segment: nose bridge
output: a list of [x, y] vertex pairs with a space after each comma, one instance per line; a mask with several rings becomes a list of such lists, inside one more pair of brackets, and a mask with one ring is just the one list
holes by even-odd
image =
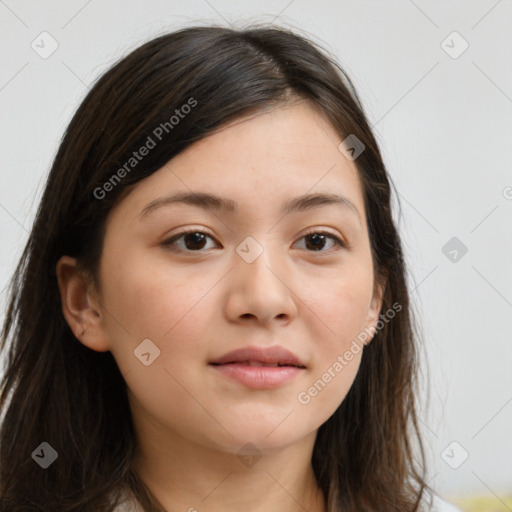
[[290, 315], [293, 309], [292, 291], [282, 281], [286, 279], [285, 262], [285, 255], [280, 253], [279, 247], [274, 247], [270, 237], [260, 236], [257, 241], [255, 237], [249, 236], [237, 246], [234, 273], [232, 287], [232, 291], [236, 291], [238, 313], [244, 315], [249, 313], [259, 318], [268, 320], [284, 314]]
[[241, 272], [246, 283], [250, 282], [251, 286], [260, 284], [269, 285], [269, 281], [272, 281], [276, 279], [275, 275], [271, 272], [272, 267], [278, 265], [277, 261], [279, 256], [276, 249], [272, 249], [270, 237], [258, 236], [258, 240], [252, 236], [249, 236], [240, 243], [236, 249], [236, 253], [241, 261], [237, 261], [237, 266], [241, 267]]

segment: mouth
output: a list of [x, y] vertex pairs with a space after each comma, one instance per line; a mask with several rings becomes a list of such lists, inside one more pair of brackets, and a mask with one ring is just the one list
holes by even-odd
[[298, 368], [305, 369], [306, 367], [302, 365], [298, 365], [282, 363], [265, 363], [258, 361], [249, 360], [247, 361], [234, 361], [226, 363], [209, 363], [214, 366], [227, 365], [234, 365], [254, 367], [267, 367], [271, 368], [280, 367], [294, 367]]
[[230, 352], [208, 364], [224, 378], [252, 389], [272, 389], [284, 385], [303, 373], [307, 369], [305, 364], [291, 352], [279, 346], [265, 348], [253, 347], [247, 347]]
[[289, 365], [269, 364], [263, 364], [256, 362], [238, 362], [219, 364], [209, 364], [213, 369], [224, 378], [248, 388], [257, 389], [270, 389], [277, 388], [289, 382], [305, 371], [306, 368]]
[[263, 366], [274, 367], [291, 366], [301, 368], [306, 368], [304, 362], [300, 360], [298, 356], [281, 346], [273, 346], [264, 348], [255, 346], [249, 346], [234, 350], [210, 362], [210, 364], [216, 365], [233, 364], [243, 364], [246, 366]]

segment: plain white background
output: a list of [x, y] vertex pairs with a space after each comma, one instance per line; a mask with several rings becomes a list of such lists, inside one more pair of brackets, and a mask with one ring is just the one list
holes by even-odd
[[[186, 3], [174, 1], [116, 1], [96, 0], [48, 1], [0, 0], [0, 106], [1, 110], [0, 277], [2, 320], [6, 301], [5, 286], [24, 247], [48, 171], [62, 135], [72, 115], [94, 80], [121, 56], [160, 33], [195, 24], [219, 23], [236, 27], [251, 21], [267, 21], [299, 30], [331, 51], [354, 81], [381, 147], [401, 203], [401, 216], [396, 215], [405, 246], [413, 301], [420, 318], [430, 369], [430, 409], [420, 412], [430, 464], [428, 482], [444, 495], [488, 494], [500, 497], [512, 493], [512, 347], [510, 329], [512, 314], [512, 154], [512, 73], [511, 0], [450, 1], [402, 0], [380, 1], [259, 1], [197, 0]], [[55, 52], [44, 60], [31, 46], [33, 42], [51, 50], [51, 40], [40, 33], [46, 31], [59, 44]], [[445, 246], [455, 236], [455, 245]]]

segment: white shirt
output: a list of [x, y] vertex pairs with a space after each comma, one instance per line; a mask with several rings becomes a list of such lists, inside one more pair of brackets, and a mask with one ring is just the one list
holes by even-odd
[[463, 512], [458, 508], [456, 507], [452, 504], [446, 501], [445, 501], [437, 495], [434, 495], [433, 504], [433, 512]]

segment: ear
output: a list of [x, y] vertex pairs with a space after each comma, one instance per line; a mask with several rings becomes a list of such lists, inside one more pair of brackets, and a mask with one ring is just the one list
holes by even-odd
[[63, 256], [57, 261], [56, 270], [63, 314], [69, 326], [79, 341], [90, 349], [101, 352], [108, 351], [110, 347], [109, 339], [106, 335], [102, 312], [99, 302], [94, 295], [94, 288], [91, 282], [78, 268], [76, 259], [68, 256]]
[[364, 344], [368, 345], [371, 341], [377, 332], [377, 325], [382, 307], [384, 293], [387, 280], [375, 282], [373, 294], [367, 316], [365, 326], [365, 331], [368, 337]]

